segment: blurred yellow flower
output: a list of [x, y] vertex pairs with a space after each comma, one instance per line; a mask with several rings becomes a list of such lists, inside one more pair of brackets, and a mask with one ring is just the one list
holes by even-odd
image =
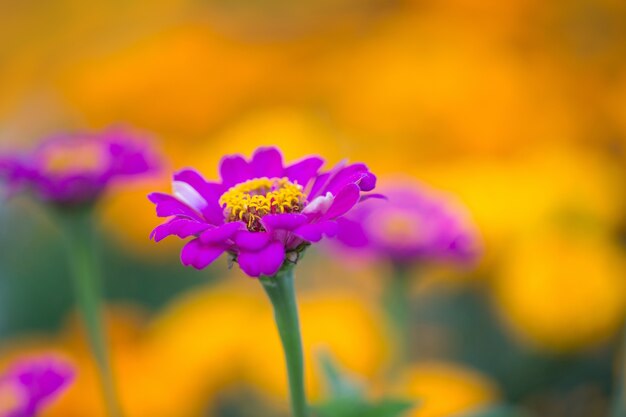
[[609, 160], [596, 153], [579, 151], [562, 147], [545, 146], [521, 156], [495, 160], [491, 158], [464, 158], [451, 161], [436, 161], [413, 168], [410, 172], [433, 186], [455, 193], [468, 208], [486, 240], [486, 260], [490, 266], [495, 262], [501, 262], [501, 258], [516, 240], [538, 230], [537, 224], [551, 225], [578, 218], [608, 233], [616, 227], [624, 211], [624, 191], [616, 172], [616, 167], [612, 167]]
[[245, 105], [255, 98], [268, 79], [279, 71], [280, 62], [275, 55], [281, 51], [275, 48], [249, 44], [222, 36], [208, 25], [191, 24], [167, 29], [113, 51], [102, 51], [92, 59], [81, 62], [75, 69], [64, 74], [62, 90], [70, 103], [81, 109], [91, 123], [106, 124], [116, 120], [123, 120], [154, 131], [189, 136], [204, 134], [238, 112], [243, 110]]
[[568, 232], [550, 230], [546, 229], [518, 242], [512, 249], [509, 257], [503, 264], [501, 273], [494, 284], [494, 291], [497, 302], [507, 321], [517, 333], [533, 345], [558, 352], [576, 350], [606, 342], [621, 328], [626, 310], [626, 263], [623, 253], [606, 237], [587, 230]]
[[462, 413], [488, 406], [496, 402], [500, 396], [497, 386], [485, 376], [469, 368], [451, 363], [441, 362], [424, 362], [426, 363], [415, 364], [406, 369], [400, 378], [397, 387], [397, 394], [417, 401], [419, 405], [406, 417], [445, 417], [458, 415]]

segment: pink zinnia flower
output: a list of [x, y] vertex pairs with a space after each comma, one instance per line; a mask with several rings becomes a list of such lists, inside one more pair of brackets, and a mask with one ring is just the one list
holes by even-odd
[[278, 148], [257, 148], [250, 161], [239, 155], [223, 157], [220, 166], [221, 181], [207, 181], [195, 170], [185, 169], [173, 175], [173, 194], [153, 193], [148, 197], [155, 205], [159, 217], [172, 217], [169, 221], [155, 228], [151, 236], [156, 242], [172, 234], [182, 238], [193, 237], [181, 251], [181, 263], [200, 269], [204, 268], [225, 252], [237, 263], [245, 273], [252, 277], [271, 276], [277, 273], [285, 261], [295, 263], [303, 249], [312, 242], [317, 242], [325, 236], [334, 236], [337, 231], [337, 220], [354, 208], [364, 197], [363, 193], [374, 189], [377, 179], [364, 164], [339, 164], [327, 172], [319, 172], [324, 162], [320, 157], [310, 157], [286, 166]]
[[339, 221], [337, 240], [344, 245], [369, 258], [388, 259], [399, 264], [435, 261], [469, 262], [476, 259], [480, 252], [479, 237], [466, 209], [450, 196], [414, 182], [403, 181], [386, 182], [381, 192], [386, 196], [386, 200], [371, 199], [357, 207]]
[[73, 133], [54, 136], [45, 140], [33, 151], [24, 155], [0, 156], [0, 179], [4, 179], [12, 193], [25, 188], [32, 190], [41, 200], [58, 204], [69, 205], [89, 203], [97, 199], [112, 181], [124, 177], [139, 175], [156, 168], [156, 158], [149, 151], [146, 141], [127, 131], [117, 128], [97, 133]]
[[21, 361], [12, 365], [4, 374], [0, 375], [0, 417], [33, 417], [39, 413], [43, 407], [59, 395], [74, 380], [74, 370], [67, 362], [51, 357], [38, 357]]

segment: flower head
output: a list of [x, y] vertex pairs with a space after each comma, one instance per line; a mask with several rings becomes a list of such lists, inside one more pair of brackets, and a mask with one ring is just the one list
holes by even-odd
[[37, 415], [41, 408], [61, 393], [74, 378], [74, 370], [69, 364], [59, 359], [51, 357], [37, 357], [13, 364], [4, 374], [0, 375], [0, 417], [29, 417]]
[[478, 254], [478, 241], [477, 234], [464, 210], [449, 197], [420, 185], [406, 181], [388, 184], [381, 189], [388, 200], [370, 199], [357, 207], [339, 221], [337, 240], [349, 248], [359, 250], [368, 255], [391, 260], [398, 263], [409, 263], [414, 261], [435, 260], [472, 261]]
[[274, 275], [286, 261], [296, 262], [301, 252], [309, 243], [319, 241], [325, 236], [335, 236], [337, 229], [337, 220], [356, 206], [363, 197], [362, 193], [373, 190], [377, 179], [364, 164], [347, 164], [342, 162], [327, 172], [319, 172], [324, 162], [320, 157], [310, 157], [286, 166], [278, 148], [258, 148], [249, 161], [238, 155], [223, 157], [220, 166], [221, 181], [208, 182], [196, 170], [186, 169], [174, 174], [173, 194], [153, 193], [149, 197], [156, 207], [158, 217], [170, 217], [169, 221], [155, 228], [151, 236], [156, 242], [172, 234], [182, 238], [193, 237], [182, 250], [181, 257], [183, 263], [201, 270], [225, 252], [239, 264], [243, 271], [253, 277]]
[[119, 177], [143, 174], [157, 167], [155, 157], [148, 151], [147, 144], [127, 131], [119, 129], [111, 129], [98, 133], [71, 133], [48, 138], [35, 150], [26, 155], [0, 157], [0, 175], [8, 184], [11, 190], [32, 189], [41, 200], [66, 205], [73, 205], [91, 202], [98, 198], [111, 182]]

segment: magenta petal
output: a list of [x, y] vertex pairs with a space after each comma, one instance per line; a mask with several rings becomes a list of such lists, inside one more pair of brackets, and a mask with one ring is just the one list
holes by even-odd
[[257, 232], [241, 231], [236, 234], [235, 238], [235, 242], [236, 246], [244, 250], [251, 251], [259, 251], [269, 243], [271, 237], [270, 233], [262, 232]]
[[158, 217], [167, 217], [176, 215], [180, 215], [192, 218], [198, 220], [200, 220], [198, 213], [171, 195], [162, 193], [152, 193], [148, 195], [149, 200], [156, 205], [156, 212]]
[[369, 244], [369, 240], [363, 227], [360, 222], [346, 219], [347, 218], [340, 218], [336, 220], [338, 225], [337, 234], [337, 239], [349, 247], [365, 247]]
[[309, 199], [312, 199], [322, 194], [322, 192], [328, 181], [331, 177], [335, 168], [331, 171], [318, 175], [312, 185], [309, 194]]
[[223, 246], [205, 245], [202, 244], [199, 239], [194, 239], [186, 244], [181, 251], [181, 262], [187, 266], [192, 266], [197, 269], [203, 269], [219, 257], [225, 250]]
[[335, 195], [345, 186], [348, 184], [355, 183], [359, 185], [360, 190], [365, 191], [370, 191], [375, 187], [376, 181], [376, 177], [370, 173], [366, 165], [360, 163], [358, 164], [354, 164], [344, 167], [337, 172], [330, 178], [323, 191], [324, 192], [330, 192]]
[[223, 210], [219, 204], [219, 199], [220, 197], [226, 189], [220, 184], [211, 183], [207, 181], [196, 171], [192, 169], [185, 169], [176, 173], [173, 177], [174, 181], [180, 181], [188, 184], [206, 201], [207, 205], [202, 209], [202, 213], [207, 220], [213, 224], [222, 224], [224, 215]]
[[292, 230], [303, 224], [307, 221], [307, 216], [297, 213], [286, 213], [284, 214], [277, 214], [267, 215], [262, 218], [261, 222], [265, 228], [269, 231], [278, 230]]
[[240, 222], [231, 222], [214, 228], [210, 228], [202, 233], [200, 236], [200, 239], [203, 244], [220, 243], [226, 240], [231, 238], [237, 231], [245, 227], [244, 223]]
[[349, 184], [342, 188], [338, 193], [328, 211], [324, 214], [323, 218], [328, 219], [332, 219], [343, 215], [355, 206], [359, 200], [360, 196], [360, 188], [355, 184]]
[[373, 190], [376, 186], [377, 181], [377, 177], [372, 173], [368, 171], [368, 172], [364, 173], [360, 180], [357, 183], [362, 191], [366, 191], [365, 192]]
[[169, 221], [156, 227], [150, 234], [150, 238], [158, 242], [171, 235], [175, 235], [181, 238], [185, 238], [199, 233], [208, 228], [208, 225], [194, 220], [183, 218], [174, 218]]
[[285, 176], [291, 181], [305, 187], [313, 177], [315, 177], [324, 162], [324, 160], [318, 157], [309, 157], [293, 164], [285, 168]]
[[220, 163], [220, 174], [223, 184], [228, 187], [240, 183], [253, 177], [252, 171], [247, 161], [241, 155], [234, 155], [223, 157]]
[[317, 242], [321, 240], [324, 235], [331, 237], [335, 236], [337, 232], [337, 224], [335, 221], [327, 220], [316, 223], [308, 224], [301, 226], [294, 230], [294, 234], [309, 242]]
[[256, 177], [280, 178], [284, 176], [283, 160], [282, 155], [278, 149], [274, 147], [260, 147], [254, 153], [250, 165], [253, 176]]
[[275, 275], [282, 265], [285, 257], [285, 247], [279, 242], [274, 242], [257, 252], [241, 251], [238, 256], [237, 260], [242, 270], [251, 277], [259, 277], [260, 275], [271, 276]]

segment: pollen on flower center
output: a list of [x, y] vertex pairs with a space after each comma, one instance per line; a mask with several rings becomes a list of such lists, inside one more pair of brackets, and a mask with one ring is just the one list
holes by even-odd
[[232, 187], [220, 197], [219, 204], [223, 207], [227, 221], [245, 221], [250, 231], [260, 231], [264, 230], [260, 222], [261, 218], [267, 214], [296, 213], [302, 211], [306, 201], [306, 197], [301, 186], [291, 182], [286, 178], [270, 178], [264, 177], [249, 180]]

